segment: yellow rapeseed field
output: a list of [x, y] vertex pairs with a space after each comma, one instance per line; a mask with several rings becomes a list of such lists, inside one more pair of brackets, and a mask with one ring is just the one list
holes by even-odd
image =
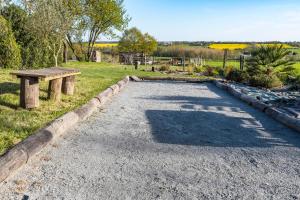
[[225, 49], [233, 50], [240, 49], [244, 49], [248, 47], [248, 44], [213, 44], [209, 45], [209, 48], [222, 50]]
[[[249, 44], [242, 44], [244, 43], [236, 44], [231, 44], [227, 43], [229, 44], [213, 44], [209, 45], [209, 48], [222, 50], [226, 49], [233, 50], [244, 49], [250, 46]], [[282, 44], [256, 44], [256, 46], [260, 46], [263, 45], [263, 46], [267, 45], [269, 46], [280, 45]], [[285, 44], [283, 44], [284, 48], [293, 48], [292, 46]]]
[[118, 43], [97, 43], [96, 42], [95, 47], [102, 48], [114, 47], [118, 46]]

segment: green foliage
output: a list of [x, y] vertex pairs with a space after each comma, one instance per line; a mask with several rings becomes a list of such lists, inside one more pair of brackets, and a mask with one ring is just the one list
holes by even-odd
[[12, 4], [9, 5], [5, 7], [1, 10], [1, 14], [6, 20], [10, 22], [15, 37], [18, 44], [22, 46], [26, 43], [31, 39], [29, 35], [28, 36], [28, 32], [26, 29], [27, 18], [27, 14], [23, 9], [16, 5]]
[[[68, 43], [72, 50], [75, 43], [79, 44], [81, 47], [81, 49], [85, 49], [84, 47], [83, 38], [88, 34], [88, 43], [85, 54], [85, 60], [88, 61], [91, 59], [92, 52], [94, 49], [96, 40], [98, 40], [101, 35], [114, 38], [115, 36], [114, 31], [121, 31], [125, 29], [130, 19], [126, 14], [126, 10], [123, 6], [123, 0], [84, 0], [78, 2], [78, 9], [74, 9], [77, 11], [76, 16], [76, 22], [71, 30], [67, 34]], [[75, 55], [80, 59], [79, 55]]]
[[259, 47], [253, 49], [251, 53], [252, 57], [246, 61], [246, 71], [249, 76], [249, 85], [269, 88], [282, 86], [282, 81], [286, 82], [291, 75], [294, 70], [293, 63], [290, 59], [289, 55], [291, 52], [287, 49], [285, 49], [283, 45], [262, 45]]
[[229, 80], [237, 82], [246, 82], [249, 78], [247, 72], [241, 70], [236, 68], [230, 67], [229, 68], [225, 70], [225, 77], [228, 81]]
[[192, 66], [188, 66], [187, 69], [188, 75], [193, 75], [195, 70], [196, 69]]
[[267, 74], [268, 75], [272, 75], [274, 72], [274, 68], [278, 68], [278, 67], [290, 69], [290, 68], [294, 63], [290, 61], [289, 57], [287, 56], [291, 53], [290, 52], [287, 48], [286, 50], [283, 45], [261, 45], [261, 46], [252, 50], [251, 54], [251, 58], [247, 60], [246, 64], [249, 75], [255, 75], [259, 73]]
[[277, 87], [281, 87], [283, 84], [277, 76], [275, 75], [258, 74], [258, 75], [251, 76], [249, 79], [249, 84], [252, 86], [257, 87], [272, 88]]
[[28, 23], [29, 18], [27, 12], [20, 7], [13, 4], [10, 4], [2, 9], [1, 12], [4, 18], [9, 21], [12, 25], [12, 29], [16, 38], [17, 43], [21, 46], [22, 66], [24, 68], [39, 68], [52, 66], [54, 64], [53, 59], [51, 59], [52, 55], [50, 51], [44, 43], [44, 40], [33, 33]]
[[194, 70], [195, 72], [196, 73], [202, 73], [204, 70], [205, 69], [201, 66], [197, 66], [197, 68], [196, 66]]
[[140, 53], [151, 54], [157, 49], [157, 42], [154, 37], [153, 37], [147, 33], [143, 35], [143, 33], [135, 27], [125, 31], [122, 37], [119, 42], [118, 48], [120, 52]]
[[159, 71], [170, 71], [171, 69], [170, 65], [162, 65], [159, 69]]
[[12, 30], [10, 24], [5, 18], [0, 15], [0, 63], [0, 67], [5, 68], [19, 68], [21, 65], [21, 58], [20, 49], [17, 43]]
[[204, 68], [204, 75], [207, 76], [215, 76], [219, 75], [219, 71], [218, 73], [217, 68], [207, 65], [203, 66]]
[[67, 0], [37, 0], [33, 1], [25, 1], [26, 8], [28, 13], [30, 13], [29, 18], [27, 25], [31, 31], [50, 51], [56, 67], [58, 66], [58, 62], [63, 46], [64, 41], [66, 36], [68, 32], [72, 27], [72, 23], [75, 17], [72, 11], [69, 11], [69, 5]]

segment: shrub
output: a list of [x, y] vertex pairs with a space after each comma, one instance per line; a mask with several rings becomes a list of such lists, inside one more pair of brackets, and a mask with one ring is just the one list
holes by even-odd
[[1, 10], [1, 14], [11, 25], [14, 36], [18, 45], [20, 46], [22, 62], [22, 68], [39, 68], [53, 66], [54, 62], [52, 56], [53, 56], [51, 52], [45, 43], [47, 39], [38, 37], [37, 35], [33, 33], [31, 28], [27, 26], [30, 19], [28, 15], [24, 9], [19, 6], [13, 4], [9, 4], [11, 5], [6, 6]]
[[237, 82], [246, 82], [248, 79], [249, 78], [247, 72], [243, 71], [239, 69], [234, 68], [230, 68], [232, 69], [228, 71], [227, 70], [225, 78], [228, 80], [229, 80]]
[[215, 76], [219, 75], [219, 74], [215, 67], [214, 67], [207, 65], [205, 66], [204, 67], [204, 75], [207, 76]]
[[0, 67], [7, 68], [19, 68], [21, 65], [21, 56], [20, 49], [17, 43], [11, 28], [11, 26], [7, 20], [1, 16], [0, 17], [0, 63]]
[[194, 71], [197, 73], [202, 73], [204, 70], [205, 69], [201, 66], [197, 66], [199, 67], [195, 67]]
[[219, 76], [225, 76], [225, 70], [224, 69], [220, 67], [217, 67], [215, 68]]
[[170, 65], [162, 65], [159, 69], [159, 71], [170, 71], [171, 67], [170, 69]]
[[259, 75], [251, 76], [249, 79], [249, 83], [251, 86], [258, 87], [270, 88], [281, 87], [283, 85], [279, 78], [275, 75], [271, 75], [271, 76], [264, 74], [257, 74]]
[[188, 74], [190, 75], [194, 74], [194, 67], [190, 66], [188, 66], [187, 69]]

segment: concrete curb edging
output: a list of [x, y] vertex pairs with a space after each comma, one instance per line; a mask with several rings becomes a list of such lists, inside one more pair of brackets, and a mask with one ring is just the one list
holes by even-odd
[[110, 87], [105, 90], [92, 99], [87, 103], [75, 110], [67, 113], [51, 122], [45, 127], [37, 131], [26, 139], [15, 146], [3, 155], [0, 158], [0, 183], [4, 181], [8, 177], [28, 162], [28, 160], [34, 156], [42, 150], [42, 149], [56, 138], [64, 133], [79, 122], [87, 119], [94, 112], [100, 107], [104, 105], [112, 96], [117, 94], [127, 85], [130, 80], [129, 76], [127, 76], [117, 83]]
[[294, 118], [284, 113], [277, 109], [258, 100], [242, 93], [229, 85], [226, 84], [215, 80], [214, 83], [218, 88], [222, 89], [227, 91], [234, 96], [247, 103], [257, 109], [265, 113], [272, 118], [285, 125], [288, 127], [300, 132], [300, 120], [296, 118]]

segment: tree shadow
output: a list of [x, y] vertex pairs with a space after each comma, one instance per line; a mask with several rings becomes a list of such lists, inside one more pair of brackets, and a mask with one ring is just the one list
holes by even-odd
[[12, 109], [16, 109], [14, 110], [18, 109], [18, 105], [11, 103], [7, 101], [4, 101], [4, 100], [0, 98], [0, 105], [3, 106], [8, 107]]
[[19, 94], [16, 92], [20, 89], [20, 85], [16, 83], [8, 82], [2, 82], [4, 83], [0, 83], [0, 95], [5, 94], [9, 94], [7, 93], [14, 94]]
[[16, 83], [8, 82], [2, 82], [4, 83], [0, 83], [0, 105], [3, 106], [8, 107], [13, 109], [17, 109], [18, 107], [18, 105], [14, 104], [7, 100], [5, 99], [7, 98], [2, 98], [3, 96], [1, 95], [10, 94], [11, 94], [19, 96], [20, 85]]
[[241, 101], [232, 97], [232, 96], [210, 84], [205, 84], [201, 90], [209, 90], [213, 92], [210, 98], [198, 94], [191, 96], [179, 96], [175, 95], [163, 96], [152, 96], [146, 99], [159, 101], [162, 104], [177, 104], [174, 110], [159, 110], [161, 109], [147, 110], [145, 113], [150, 123], [154, 140], [160, 143], [201, 146], [226, 147], [256, 147], [289, 146], [300, 147], [300, 135], [296, 132], [288, 128], [276, 121], [268, 117], [263, 113], [253, 108]]
[[284, 133], [279, 130], [275, 130], [268, 125], [267, 122], [258, 122], [254, 119], [249, 118], [233, 117], [219, 113], [202, 111], [184, 111], [162, 110], [147, 110], [146, 115], [151, 125], [152, 132], [155, 141], [161, 143], [187, 145], [222, 147], [261, 147], [284, 146], [291, 146], [300, 147], [300, 136], [293, 133], [289, 130], [285, 130]]

